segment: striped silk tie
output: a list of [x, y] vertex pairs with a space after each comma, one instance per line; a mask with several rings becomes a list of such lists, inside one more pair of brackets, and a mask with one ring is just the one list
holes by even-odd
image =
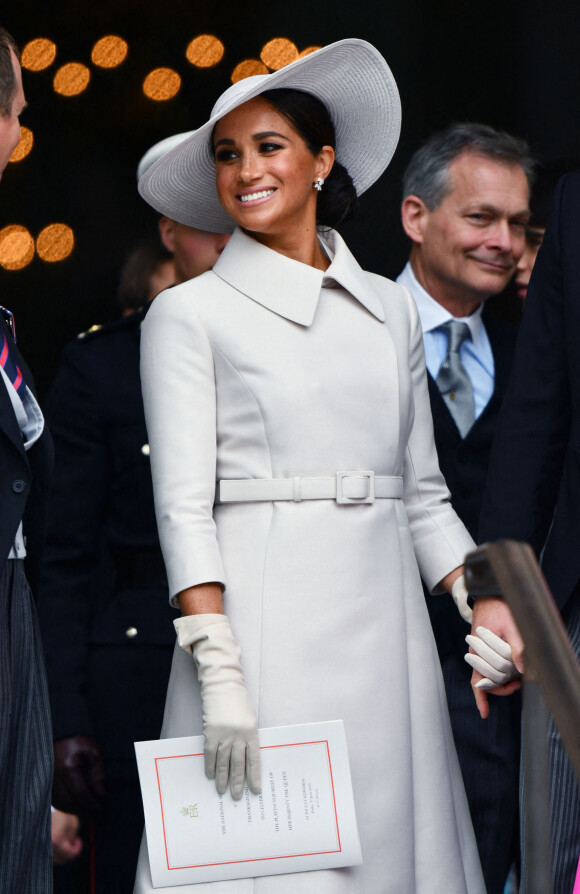
[[447, 353], [436, 379], [436, 383], [445, 402], [460, 432], [461, 436], [465, 437], [473, 424], [475, 418], [473, 388], [471, 381], [461, 361], [459, 351], [464, 340], [471, 334], [467, 324], [456, 320], [449, 320], [439, 328], [447, 333], [448, 341], [448, 348]]
[[8, 342], [4, 333], [2, 333], [0, 343], [0, 363], [15, 389], [20, 396], [23, 396], [26, 388], [26, 384], [21, 371], [10, 352]]

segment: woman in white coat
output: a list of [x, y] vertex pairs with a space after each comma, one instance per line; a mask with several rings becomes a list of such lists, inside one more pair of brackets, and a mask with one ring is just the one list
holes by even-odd
[[[233, 86], [219, 99], [208, 123], [151, 167], [140, 181], [140, 193], [163, 214], [200, 229], [234, 232], [213, 271], [158, 296], [147, 316], [142, 332], [142, 375], [158, 521], [172, 597], [182, 610], [162, 736], [205, 734], [206, 771], [222, 794], [229, 783], [234, 799], [241, 796], [245, 778], [252, 793], [261, 789], [257, 727], [344, 719], [363, 854], [363, 866], [185, 886], [198, 894], [413, 894], [483, 894], [484, 886], [451, 735], [437, 655], [424, 602], [420, 575], [431, 589], [458, 587], [463, 557], [474, 545], [451, 507], [434, 449], [420, 325], [412, 299], [403, 287], [362, 270], [332, 227], [386, 167], [398, 141], [400, 112], [397, 88], [383, 57], [367, 42], [345, 39], [270, 75], [250, 78]], [[152, 891], [144, 844], [137, 873], [136, 892]]]

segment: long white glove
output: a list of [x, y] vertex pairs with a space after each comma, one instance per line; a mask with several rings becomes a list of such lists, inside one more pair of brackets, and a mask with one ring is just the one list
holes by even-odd
[[465, 579], [464, 575], [460, 575], [453, 583], [451, 589], [451, 595], [455, 603], [462, 618], [471, 625], [473, 612], [467, 601], [468, 597], [468, 592], [465, 583]]
[[185, 615], [173, 621], [180, 646], [192, 654], [197, 667], [201, 690], [205, 744], [205, 771], [208, 778], [215, 778], [217, 791], [221, 796], [227, 789], [229, 779], [232, 797], [238, 801], [243, 795], [245, 774], [250, 791], [258, 795], [261, 790], [260, 754], [257, 730], [257, 718], [246, 689], [240, 660], [241, 650], [233, 634], [228, 618], [219, 614]]
[[470, 634], [466, 636], [466, 642], [475, 652], [465, 654], [465, 661], [482, 675], [483, 679], [476, 684], [474, 688], [488, 690], [508, 682], [519, 673], [512, 659], [512, 653], [510, 645], [487, 628], [481, 626], [476, 628], [476, 636]]

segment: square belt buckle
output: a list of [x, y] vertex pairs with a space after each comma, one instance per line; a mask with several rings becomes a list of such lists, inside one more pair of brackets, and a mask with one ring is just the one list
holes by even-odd
[[[374, 471], [369, 471], [353, 470], [351, 471], [338, 471], [336, 474], [336, 502], [340, 504], [370, 504], [375, 502], [375, 476]], [[344, 491], [345, 485], [344, 478], [360, 479], [361, 483], [366, 480], [367, 492], [365, 496], [358, 497], [348, 496]]]

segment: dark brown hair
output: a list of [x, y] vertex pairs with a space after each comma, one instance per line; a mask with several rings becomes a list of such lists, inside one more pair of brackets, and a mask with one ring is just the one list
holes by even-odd
[[120, 280], [117, 295], [121, 308], [126, 311], [138, 309], [147, 302], [151, 288], [151, 279], [161, 265], [171, 260], [173, 256], [159, 241], [152, 241], [141, 245], [132, 251], [126, 259], [121, 271]]
[[[318, 154], [324, 145], [329, 145], [335, 148], [336, 141], [334, 125], [326, 106], [315, 96], [305, 91], [289, 88], [278, 88], [263, 92], [259, 98], [264, 99], [286, 119], [302, 138], [313, 155]], [[345, 167], [335, 160], [334, 164], [317, 199], [317, 224], [335, 228], [352, 217], [355, 211], [357, 200], [356, 190], [349, 174]]]

